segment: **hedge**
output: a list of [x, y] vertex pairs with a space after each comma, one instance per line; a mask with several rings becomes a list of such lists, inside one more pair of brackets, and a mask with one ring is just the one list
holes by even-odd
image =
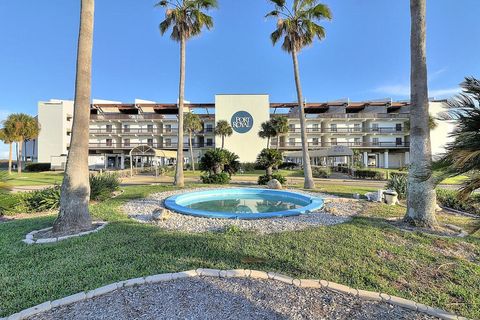
[[354, 174], [355, 178], [363, 179], [367, 179], [384, 180], [385, 178], [385, 173], [379, 171], [363, 169], [357, 169], [359, 170], [355, 170]]
[[36, 172], [49, 171], [51, 168], [51, 163], [27, 163], [25, 167], [25, 171], [32, 172]]

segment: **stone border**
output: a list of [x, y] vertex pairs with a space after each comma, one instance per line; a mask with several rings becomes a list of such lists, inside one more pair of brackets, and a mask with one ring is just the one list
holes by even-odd
[[104, 222], [98, 221], [100, 222], [92, 222], [95, 224], [100, 224], [99, 226], [92, 230], [87, 231], [71, 235], [63, 236], [62, 237], [48, 238], [39, 239], [35, 240], [34, 237], [35, 234], [43, 231], [47, 231], [52, 229], [52, 227], [50, 227], [38, 230], [35, 230], [27, 234], [25, 238], [21, 241], [29, 245], [38, 244], [55, 243], [64, 240], [76, 237], [78, 237], [86, 235], [97, 232], [103, 229], [108, 223], [109, 222]]
[[325, 289], [344, 294], [352, 295], [362, 299], [382, 302], [423, 313], [446, 320], [468, 320], [467, 318], [459, 316], [437, 308], [435, 308], [406, 299], [382, 293], [375, 292], [356, 289], [343, 285], [337, 283], [324, 280], [310, 279], [299, 279], [273, 272], [268, 272], [245, 269], [224, 270], [199, 268], [195, 270], [189, 270], [181, 272], [160, 274], [121, 281], [88, 291], [82, 292], [52, 301], [48, 301], [30, 308], [18, 312], [0, 320], [18, 320], [27, 318], [40, 313], [45, 312], [57, 307], [69, 305], [78, 302], [107, 294], [121, 288], [170, 281], [183, 278], [202, 276], [206, 277], [235, 278], [270, 279], [303, 288]]

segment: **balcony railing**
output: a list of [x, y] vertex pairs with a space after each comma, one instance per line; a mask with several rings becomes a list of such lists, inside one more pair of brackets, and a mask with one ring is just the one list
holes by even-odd
[[[367, 128], [345, 128], [339, 127], [337, 128], [307, 128], [307, 133], [313, 133], [311, 134], [319, 133], [317, 134], [326, 133], [359, 133], [357, 134], [366, 133], [394, 133], [403, 134], [409, 132], [403, 128], [402, 129], [398, 129], [394, 127], [389, 127]], [[288, 133], [301, 133], [301, 128], [290, 128]]]
[[[343, 146], [357, 148], [409, 148], [409, 142], [403, 142], [399, 143], [395, 142], [320, 142], [308, 142], [308, 148], [329, 148], [333, 146]], [[288, 142], [280, 143], [280, 149], [301, 149], [302, 147], [301, 142], [294, 142], [296, 143]], [[276, 148], [276, 143], [274, 140], [272, 143], [272, 148]]]
[[[89, 146], [90, 149], [130, 149], [134, 148], [138, 146], [144, 146], [146, 145], [156, 149], [177, 149], [177, 143], [169, 143], [165, 142], [161, 143], [142, 143], [134, 142], [136, 143], [122, 142], [103, 142], [101, 143], [90, 143]], [[214, 143], [209, 143], [205, 142], [203, 143], [193, 143], [193, 148], [212, 148], [215, 146]], [[184, 148], [187, 149], [189, 148], [189, 144], [184, 142]]]
[[[306, 117], [307, 120], [312, 119], [409, 119], [409, 113], [359, 113], [331, 113], [311, 114], [307, 114]], [[288, 117], [291, 118], [298, 118], [298, 115], [294, 114], [289, 114]]]
[[114, 114], [91, 114], [90, 117], [91, 120], [162, 120], [162, 119], [166, 120], [165, 115], [159, 114], [119, 114], [121, 113], [117, 114], [112, 113]]

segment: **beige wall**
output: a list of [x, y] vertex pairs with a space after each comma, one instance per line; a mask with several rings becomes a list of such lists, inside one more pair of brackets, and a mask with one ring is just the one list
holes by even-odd
[[[269, 112], [269, 95], [216, 95], [215, 99], [216, 107], [216, 121], [225, 120], [231, 124], [231, 119], [234, 114], [239, 111], [247, 111], [253, 118], [253, 123], [250, 130], [245, 133], [239, 133], [234, 130], [233, 135], [225, 138], [225, 148], [237, 154], [240, 158], [240, 162], [254, 162], [257, 156], [266, 144], [263, 140], [258, 137], [258, 133], [261, 127], [261, 123], [268, 121], [270, 117]], [[217, 147], [221, 147], [221, 137], [216, 137], [215, 143]]]
[[[432, 155], [435, 157], [440, 155], [445, 152], [445, 145], [453, 140], [449, 135], [455, 128], [456, 124], [450, 121], [436, 120], [437, 126], [434, 130], [431, 131], [431, 135]], [[430, 102], [429, 106], [429, 110], [430, 114], [434, 117], [438, 117], [442, 113], [446, 111], [444, 103], [440, 102]]]

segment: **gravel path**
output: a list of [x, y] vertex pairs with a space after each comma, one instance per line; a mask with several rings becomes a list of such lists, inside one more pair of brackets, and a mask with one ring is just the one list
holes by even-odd
[[[202, 218], [173, 213], [169, 219], [162, 221], [156, 221], [152, 219], [152, 212], [156, 209], [163, 208], [163, 200], [173, 195], [186, 192], [185, 190], [177, 190], [153, 194], [144, 199], [133, 200], [124, 205], [124, 212], [134, 219], [141, 222], [155, 224], [164, 229], [191, 232], [221, 231], [230, 226], [234, 225], [244, 230], [248, 230], [255, 231], [261, 234], [289, 231], [301, 230], [310, 227], [330, 225], [334, 225], [348, 221], [361, 210], [362, 206], [361, 201], [344, 199], [324, 194], [303, 192], [303, 193], [323, 198], [326, 203], [324, 209], [320, 211], [308, 214], [292, 217], [250, 220], [218, 219]], [[206, 190], [207, 188], [191, 189], [187, 191]], [[290, 190], [294, 192], [300, 192], [297, 190]]]
[[300, 288], [271, 280], [203, 278], [204, 277], [183, 279], [136, 287], [124, 288], [106, 295], [51, 310], [28, 319], [40, 320], [61, 319], [113, 319], [117, 320], [130, 319], [239, 319], [245, 320], [254, 319], [438, 319], [433, 317], [381, 302], [367, 301], [347, 295], [319, 289]]

